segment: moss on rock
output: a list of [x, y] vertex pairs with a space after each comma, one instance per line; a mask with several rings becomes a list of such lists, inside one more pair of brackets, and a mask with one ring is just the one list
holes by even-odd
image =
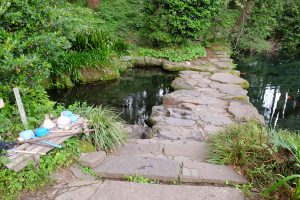
[[79, 79], [81, 83], [89, 83], [93, 82], [102, 81], [112, 80], [120, 78], [120, 73], [118, 70], [105, 67], [106, 68], [88, 68], [80, 69], [79, 72]]

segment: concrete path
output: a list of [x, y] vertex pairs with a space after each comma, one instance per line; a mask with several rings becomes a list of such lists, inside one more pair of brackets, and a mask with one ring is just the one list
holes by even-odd
[[[109, 199], [113, 200], [126, 199], [134, 200], [139, 199], [168, 199], [172, 200], [181, 199], [206, 199], [210, 200], [217, 199], [244, 199], [243, 194], [237, 189], [232, 188], [227, 184], [240, 184], [247, 183], [246, 179], [234, 171], [233, 167], [212, 164], [206, 162], [209, 151], [209, 147], [206, 141], [209, 135], [214, 134], [231, 124], [245, 122], [253, 119], [263, 123], [263, 118], [249, 101], [247, 95], [248, 82], [240, 77], [238, 72], [233, 70], [232, 61], [225, 52], [215, 52], [210, 58], [186, 63], [173, 63], [154, 60], [157, 65], [163, 65], [164, 69], [172, 71], [180, 70], [179, 76], [173, 81], [172, 86], [175, 91], [164, 96], [163, 105], [153, 107], [149, 121], [152, 125], [153, 138], [143, 140], [136, 137], [137, 133], [132, 133], [133, 138], [124, 146], [106, 157], [102, 163], [93, 168], [95, 173], [105, 181], [101, 182], [92, 180], [93, 178], [82, 174], [76, 167], [71, 168], [76, 181], [63, 183], [56, 187], [51, 188], [52, 192], [47, 192], [46, 196], [38, 196], [43, 199]], [[154, 179], [160, 184], [142, 184], [127, 182], [125, 177], [136, 176]], [[148, 65], [149, 59], [143, 59], [138, 62]], [[172, 185], [179, 182], [184, 185]], [[200, 183], [208, 186], [196, 186]], [[78, 183], [78, 178], [84, 181]], [[224, 186], [217, 188], [216, 184]], [[118, 180], [124, 181], [111, 181]]]

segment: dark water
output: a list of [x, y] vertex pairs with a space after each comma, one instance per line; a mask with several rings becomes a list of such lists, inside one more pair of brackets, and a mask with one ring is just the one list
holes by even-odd
[[153, 106], [162, 104], [162, 95], [170, 92], [170, 86], [173, 79], [175, 78], [176, 74], [163, 72], [159, 69], [134, 69], [126, 72], [120, 80], [112, 82], [102, 82], [76, 86], [70, 89], [58, 90], [53, 90], [48, 92], [51, 99], [57, 102], [66, 104], [67, 105], [71, 104], [77, 101], [86, 102], [91, 105], [101, 105], [113, 107], [123, 114], [120, 115], [127, 123], [134, 124], [145, 125], [145, 121], [151, 113], [151, 110]]
[[256, 106], [259, 111], [263, 115], [268, 126], [272, 128], [286, 128], [300, 131], [300, 58], [291, 61], [282, 63], [277, 59], [259, 59], [254, 61], [241, 63], [238, 65], [243, 77], [250, 82], [249, 94], [251, 102]]

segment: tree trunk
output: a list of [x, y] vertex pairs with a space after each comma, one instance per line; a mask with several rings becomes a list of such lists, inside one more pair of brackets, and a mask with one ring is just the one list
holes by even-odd
[[90, 8], [95, 9], [99, 8], [100, 2], [100, 0], [87, 0], [87, 6]]

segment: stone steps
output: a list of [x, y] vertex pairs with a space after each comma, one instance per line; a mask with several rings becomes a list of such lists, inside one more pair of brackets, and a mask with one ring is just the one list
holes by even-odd
[[139, 176], [159, 180], [163, 182], [171, 182], [178, 181], [188, 183], [200, 183], [223, 184], [231, 183], [232, 184], [242, 184], [247, 183], [247, 180], [235, 172], [231, 167], [220, 165], [216, 165], [192, 160], [185, 156], [177, 157], [177, 160], [153, 157], [144, 157], [137, 155], [119, 155], [117, 156], [107, 156], [104, 162], [100, 165], [94, 168], [95, 173], [104, 178], [124, 179], [127, 176]]
[[240, 190], [233, 188], [226, 187], [204, 186], [178, 185], [145, 184], [119, 181], [105, 180], [104, 182], [100, 181], [80, 181], [71, 183], [63, 188], [54, 190], [50, 193], [46, 194], [40, 194], [42, 195], [35, 199], [46, 199], [65, 200], [69, 199], [92, 200], [163, 200], [208, 200], [206, 199], [215, 200], [243, 200], [244, 196]]

